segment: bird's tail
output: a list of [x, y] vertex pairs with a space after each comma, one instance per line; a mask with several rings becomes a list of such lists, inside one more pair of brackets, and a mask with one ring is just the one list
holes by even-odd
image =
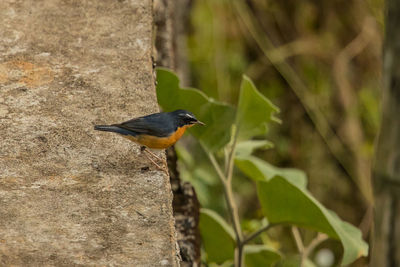
[[119, 133], [121, 130], [122, 129], [118, 127], [113, 125], [95, 125], [94, 128], [94, 130], [102, 131], [113, 132]]
[[102, 131], [113, 132], [124, 135], [129, 135], [136, 136], [137, 133], [120, 127], [117, 125], [95, 125], [94, 128], [96, 130]]

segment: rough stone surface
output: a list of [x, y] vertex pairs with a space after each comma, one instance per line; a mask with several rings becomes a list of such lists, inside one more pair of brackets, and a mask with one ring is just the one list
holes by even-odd
[[93, 124], [120, 122], [138, 116], [158, 111], [155, 93], [151, 58], [152, 48], [152, 0], [106, 1], [76, 0], [0, 0], [0, 7], [0, 249], [0, 266], [176, 266], [175, 236], [171, 206], [171, 193], [168, 179], [163, 172], [157, 171], [141, 154], [138, 146], [114, 134], [94, 131]]

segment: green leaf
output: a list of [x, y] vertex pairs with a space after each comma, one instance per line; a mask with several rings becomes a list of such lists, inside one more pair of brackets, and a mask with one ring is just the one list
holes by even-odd
[[185, 109], [194, 113], [197, 118], [198, 119], [206, 124], [206, 126], [195, 126], [188, 130], [203, 144], [203, 146], [207, 149], [212, 152], [216, 151], [224, 146], [229, 142], [231, 134], [229, 130], [234, 121], [235, 115], [235, 108], [225, 103], [219, 102], [207, 97], [204, 93], [196, 89], [186, 88], [181, 88], [179, 85], [179, 79], [172, 71], [161, 68], [157, 68], [157, 94], [158, 102], [164, 111], [172, 111], [178, 109]]
[[233, 259], [234, 255], [235, 244], [235, 240], [234, 233], [231, 227], [227, 224], [225, 220], [215, 212], [211, 210], [205, 209], [200, 209], [200, 230], [202, 237], [203, 243], [208, 256], [208, 260], [211, 262], [215, 262], [220, 264], [228, 260]]
[[287, 223], [313, 229], [317, 231], [325, 233], [332, 238], [340, 240], [344, 249], [343, 260], [344, 265], [351, 263], [360, 256], [366, 256], [368, 252], [368, 245], [362, 240], [361, 233], [358, 229], [348, 223], [341, 221], [338, 216], [324, 207], [304, 188], [299, 186], [291, 181], [280, 176], [276, 176], [266, 181], [257, 181], [257, 187], [258, 195], [264, 214], [271, 223]]
[[307, 183], [306, 174], [302, 171], [297, 169], [291, 168], [279, 168], [272, 165], [265, 161], [253, 156], [249, 155], [247, 156], [237, 156], [235, 159], [235, 164], [242, 172], [255, 181], [267, 181], [273, 177], [279, 175], [284, 177], [301, 188], [305, 188]]
[[271, 266], [276, 262], [280, 260], [281, 259], [281, 255], [276, 251], [264, 245], [246, 245], [244, 248], [244, 256], [245, 262], [247, 267]]
[[268, 149], [273, 147], [273, 143], [267, 140], [247, 140], [239, 142], [238, 142], [236, 146], [236, 156], [248, 156], [252, 154], [255, 150], [262, 149]]
[[236, 116], [236, 124], [238, 127], [238, 140], [246, 140], [252, 137], [266, 134], [268, 129], [267, 124], [273, 120], [278, 121], [273, 115], [280, 110], [258, 91], [250, 79], [244, 75], [241, 83], [240, 92], [237, 115]]

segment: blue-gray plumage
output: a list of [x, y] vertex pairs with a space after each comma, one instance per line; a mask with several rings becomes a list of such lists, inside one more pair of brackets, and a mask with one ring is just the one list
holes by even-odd
[[205, 124], [197, 120], [191, 112], [184, 110], [178, 110], [171, 112], [165, 112], [157, 113], [133, 119], [119, 124], [105, 125], [95, 125], [94, 130], [113, 132], [120, 134], [137, 143], [152, 148], [166, 148], [174, 144], [183, 134], [186, 129], [196, 124], [204, 125]]

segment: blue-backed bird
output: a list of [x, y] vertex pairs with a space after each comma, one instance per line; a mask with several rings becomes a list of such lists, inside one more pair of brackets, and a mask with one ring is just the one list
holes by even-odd
[[[95, 130], [111, 132], [117, 133], [130, 140], [140, 145], [141, 145], [141, 150], [148, 153], [159, 160], [163, 161], [149, 150], [145, 148], [165, 149], [175, 144], [182, 136], [186, 130], [196, 124], [205, 125], [204, 123], [196, 119], [192, 112], [180, 109], [172, 112], [164, 112], [152, 114], [146, 116], [135, 118], [119, 124], [105, 125], [94, 125]], [[155, 161], [148, 157], [149, 160], [159, 168], [162, 169]]]

